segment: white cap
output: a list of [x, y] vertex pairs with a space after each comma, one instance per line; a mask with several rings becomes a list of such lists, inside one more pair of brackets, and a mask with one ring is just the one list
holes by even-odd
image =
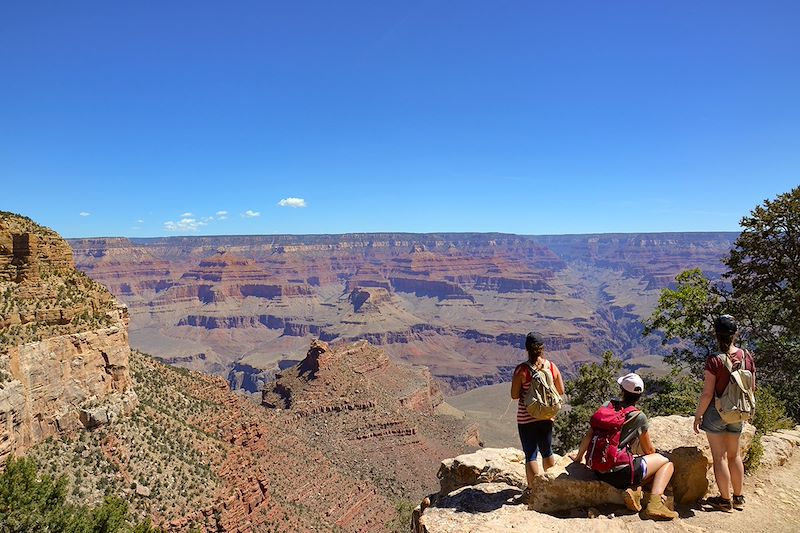
[[618, 378], [617, 382], [625, 391], [636, 394], [640, 394], [644, 392], [644, 384], [642, 379], [637, 373], [630, 373]]

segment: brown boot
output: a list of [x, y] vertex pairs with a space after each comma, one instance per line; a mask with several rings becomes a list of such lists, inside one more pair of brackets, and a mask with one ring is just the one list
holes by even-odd
[[643, 495], [641, 488], [633, 489], [629, 488], [624, 491], [623, 497], [625, 505], [630, 511], [640, 512], [642, 508], [641, 504], [641, 500]]
[[669, 509], [665, 503], [666, 498], [662, 495], [652, 495], [645, 510], [645, 517], [654, 520], [672, 520], [678, 517], [678, 513]]

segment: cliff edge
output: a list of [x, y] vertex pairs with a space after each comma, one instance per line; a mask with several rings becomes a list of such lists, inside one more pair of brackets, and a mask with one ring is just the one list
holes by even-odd
[[57, 233], [34, 222], [29, 218], [6, 212], [0, 212], [0, 466], [10, 454], [18, 455], [37, 443], [53, 435], [102, 424], [135, 404], [136, 399], [129, 370], [128, 317], [127, 308], [117, 302], [105, 288], [75, 269], [70, 247]]

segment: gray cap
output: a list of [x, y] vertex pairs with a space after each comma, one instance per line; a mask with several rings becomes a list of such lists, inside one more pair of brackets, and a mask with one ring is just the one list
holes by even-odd
[[525, 346], [526, 350], [533, 347], [544, 346], [544, 340], [541, 334], [532, 331], [527, 334], [525, 341]]

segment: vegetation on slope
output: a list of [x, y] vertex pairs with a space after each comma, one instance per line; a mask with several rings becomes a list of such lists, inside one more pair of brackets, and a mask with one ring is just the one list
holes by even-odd
[[149, 357], [133, 351], [130, 359], [135, 389], [139, 397], [139, 404], [130, 416], [121, 418], [115, 424], [83, 432], [75, 439], [51, 439], [35, 447], [29, 454], [39, 465], [46, 476], [64, 476], [68, 488], [67, 501], [99, 504], [108, 496], [119, 495], [129, 503], [134, 516], [141, 518], [152, 515], [166, 521], [215, 503], [218, 482], [210, 465], [221, 460], [225, 453], [224, 443], [215, 436], [207, 434], [191, 423], [198, 418], [212, 416], [222, 407], [199, 399], [174, 384], [175, 378], [186, 372], [158, 364]]
[[128, 504], [119, 498], [107, 497], [99, 506], [87, 506], [67, 503], [67, 479], [63, 476], [55, 479], [48, 475], [39, 475], [34, 461], [26, 458], [16, 460], [12, 458], [8, 462], [4, 471], [0, 475], [0, 530], [7, 533], [27, 533], [35, 531], [49, 531], [71, 533], [113, 533], [117, 532], [150, 533], [154, 531], [148, 519], [133, 525], [128, 512]]

